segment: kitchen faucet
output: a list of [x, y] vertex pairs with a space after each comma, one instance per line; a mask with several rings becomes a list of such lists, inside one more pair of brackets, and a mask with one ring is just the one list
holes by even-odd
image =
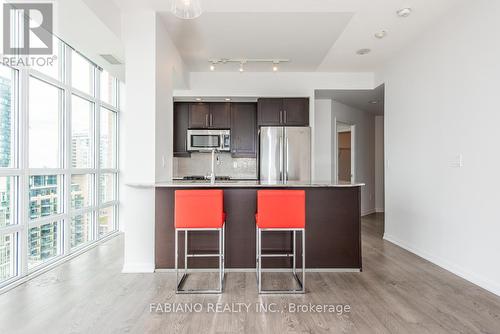
[[212, 149], [211, 152], [211, 172], [207, 178], [210, 179], [211, 184], [215, 184], [216, 177], [215, 175], [215, 171], [216, 153], [217, 149]]

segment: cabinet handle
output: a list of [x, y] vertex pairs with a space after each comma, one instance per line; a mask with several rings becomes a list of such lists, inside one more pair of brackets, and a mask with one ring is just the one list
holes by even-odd
[[206, 117], [205, 121], [207, 121], [205, 123], [207, 128], [209, 125], [209, 116], [207, 113], [205, 119]]
[[283, 111], [280, 110], [280, 118], [279, 123], [282, 124], [283, 122]]
[[287, 121], [287, 112], [288, 111], [284, 110], [284, 122], [286, 125]]
[[214, 115], [210, 114], [210, 126], [213, 126], [213, 116]]

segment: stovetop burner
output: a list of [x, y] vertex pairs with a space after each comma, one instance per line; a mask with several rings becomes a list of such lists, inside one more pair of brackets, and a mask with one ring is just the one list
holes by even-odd
[[[183, 177], [183, 180], [204, 180], [208, 179], [204, 176], [195, 175], [193, 176], [187, 176]], [[232, 179], [228, 176], [216, 176], [216, 180], [227, 181]]]

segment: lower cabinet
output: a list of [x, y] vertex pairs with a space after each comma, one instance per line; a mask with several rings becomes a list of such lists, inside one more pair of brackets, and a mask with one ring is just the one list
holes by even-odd
[[240, 103], [231, 103], [231, 156], [238, 158], [255, 158], [257, 154], [257, 104], [249, 102], [250, 103], [242, 102]]

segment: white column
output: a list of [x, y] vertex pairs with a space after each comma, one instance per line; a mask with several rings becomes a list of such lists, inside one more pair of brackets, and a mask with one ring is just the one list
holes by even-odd
[[152, 10], [142, 12], [124, 13], [122, 20], [123, 30], [123, 37], [125, 48], [125, 64], [127, 109], [120, 115], [121, 129], [122, 175], [121, 180], [124, 184], [121, 193], [120, 218], [123, 225], [125, 234], [124, 263], [123, 272], [154, 272], [154, 240], [155, 194], [154, 188], [136, 188], [125, 185], [135, 183], [151, 184], [155, 183], [156, 111], [156, 15]]

